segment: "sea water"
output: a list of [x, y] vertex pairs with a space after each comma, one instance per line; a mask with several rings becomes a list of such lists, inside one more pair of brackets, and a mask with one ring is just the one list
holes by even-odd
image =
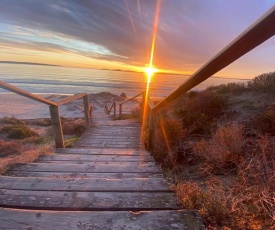
[[[19, 64], [0, 64], [0, 80], [13, 85], [29, 92], [41, 94], [65, 94], [88, 93], [110, 92], [119, 95], [123, 92], [128, 96], [133, 96], [145, 90], [147, 82], [147, 76], [143, 73], [103, 70], [74, 68], [54, 66], [31, 65]], [[150, 95], [153, 97], [165, 97], [188, 78], [189, 76], [180, 75], [158, 74], [154, 74], [150, 87]], [[207, 88], [208, 86], [224, 84], [231, 82], [238, 82], [242, 80], [217, 78], [210, 78], [193, 89], [200, 90]], [[0, 93], [6, 93], [7, 91], [3, 89], [0, 89]]]

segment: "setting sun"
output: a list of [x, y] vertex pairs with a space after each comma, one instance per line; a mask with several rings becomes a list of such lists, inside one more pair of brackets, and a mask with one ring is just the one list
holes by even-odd
[[151, 78], [154, 73], [158, 72], [158, 69], [151, 67], [146, 67], [148, 68], [144, 68], [144, 72], [147, 74], [148, 78], [149, 82]]

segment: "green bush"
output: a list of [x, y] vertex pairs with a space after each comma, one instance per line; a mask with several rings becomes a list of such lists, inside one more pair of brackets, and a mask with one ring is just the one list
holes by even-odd
[[23, 126], [24, 122], [22, 122], [22, 121], [17, 119], [13, 117], [5, 117], [1, 119], [0, 120], [1, 123], [10, 124], [18, 124], [16, 125], [22, 124]]
[[8, 134], [8, 138], [15, 139], [22, 139], [35, 136], [39, 136], [40, 135], [26, 126], [24, 125], [6, 125], [0, 130], [7, 133]]

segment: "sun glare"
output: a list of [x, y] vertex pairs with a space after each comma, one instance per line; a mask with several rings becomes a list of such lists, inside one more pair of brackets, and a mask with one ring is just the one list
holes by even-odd
[[157, 69], [152, 67], [147, 67], [149, 68], [144, 68], [144, 72], [146, 73], [148, 77], [148, 81], [151, 81], [151, 78], [154, 73], [158, 72], [158, 70]]

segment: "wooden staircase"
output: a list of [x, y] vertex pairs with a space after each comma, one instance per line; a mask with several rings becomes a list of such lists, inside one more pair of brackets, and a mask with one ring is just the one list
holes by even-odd
[[0, 178], [0, 229], [140, 229], [205, 229], [196, 211], [190, 210], [182, 210], [173, 190], [169, 186], [163, 177], [160, 167], [156, 165], [149, 153], [145, 150], [141, 141], [141, 129], [140, 124], [132, 120], [114, 121], [101, 113], [99, 117], [93, 116], [92, 126], [83, 135], [72, 149], [57, 149], [55, 154], [41, 157], [36, 162], [17, 166]]

